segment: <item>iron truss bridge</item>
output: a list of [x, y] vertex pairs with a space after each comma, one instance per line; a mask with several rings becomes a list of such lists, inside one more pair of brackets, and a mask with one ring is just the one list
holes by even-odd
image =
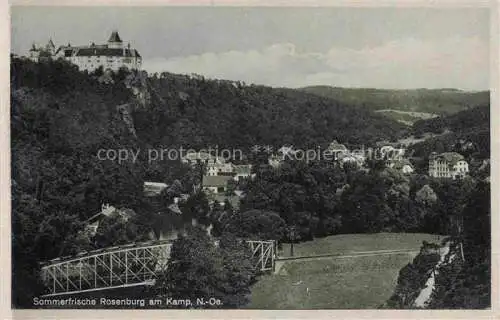
[[[135, 243], [122, 246], [113, 247], [87, 252], [82, 252], [75, 256], [58, 258], [50, 261], [41, 267], [42, 280], [48, 292], [44, 297], [75, 294], [119, 288], [138, 286], [153, 285], [158, 276], [167, 270], [167, 265], [170, 255], [173, 240], [162, 240], [140, 243]], [[250, 248], [256, 269], [263, 272], [274, 270], [275, 262], [275, 241], [245, 240]]]

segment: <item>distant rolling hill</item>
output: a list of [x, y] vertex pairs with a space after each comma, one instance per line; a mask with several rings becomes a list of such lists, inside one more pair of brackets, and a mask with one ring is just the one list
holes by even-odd
[[446, 115], [455, 113], [480, 105], [485, 105], [489, 104], [489, 91], [472, 92], [455, 89], [418, 89], [396, 90], [365, 88], [345, 88], [326, 86], [312, 86], [299, 89], [300, 90], [320, 96], [334, 99], [340, 102], [359, 106], [363, 106], [381, 113], [391, 118], [407, 124], [411, 124], [420, 119], [426, 119], [434, 117], [437, 115]]

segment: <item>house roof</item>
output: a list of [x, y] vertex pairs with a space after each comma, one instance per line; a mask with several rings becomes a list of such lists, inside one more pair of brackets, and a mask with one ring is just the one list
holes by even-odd
[[294, 151], [294, 147], [291, 145], [283, 145], [279, 150], [278, 148], [278, 152], [285, 154], [289, 153], [293, 153]]
[[232, 179], [232, 177], [228, 176], [203, 176], [203, 186], [206, 187], [221, 187], [226, 186], [228, 181]]
[[168, 206], [168, 208], [169, 210], [177, 214], [181, 215], [182, 213], [182, 212], [179, 207], [178, 204], [174, 203], [173, 203]]
[[154, 182], [144, 181], [144, 186], [147, 187], [151, 187], [166, 188], [168, 185], [164, 183], [158, 182]]
[[347, 149], [345, 145], [339, 143], [335, 140], [329, 144], [328, 149], [331, 150], [338, 150], [347, 151]]
[[208, 168], [212, 167], [215, 168], [226, 168], [231, 167], [229, 168], [234, 168], [234, 166], [230, 163], [220, 163], [216, 162], [211, 164], [210, 165], [209, 163]]
[[440, 154], [436, 157], [442, 159], [450, 163], [450, 164], [454, 164], [459, 161], [462, 160], [464, 160], [464, 156], [455, 152], [447, 152]]
[[221, 203], [225, 203], [229, 202], [230, 203], [232, 207], [238, 207], [239, 205], [239, 197], [233, 195], [231, 196], [215, 195], [213, 199], [213, 200], [218, 202]]
[[147, 196], [155, 196], [161, 194], [161, 193], [164, 189], [168, 187], [168, 185], [164, 183], [154, 182], [149, 182], [145, 181], [144, 184], [143, 189], [144, 187], [144, 195]]
[[413, 166], [408, 159], [401, 159], [403, 160], [398, 160], [394, 161], [394, 165], [393, 168], [396, 169], [401, 169], [406, 165], [411, 166], [409, 167], [413, 168]]
[[70, 49], [65, 48], [67, 49], [63, 49], [64, 55], [65, 57], [69, 57], [73, 55], [73, 49], [69, 48]]
[[108, 41], [109, 42], [122, 42], [121, 38], [119, 36], [117, 31], [113, 31]]
[[237, 174], [250, 174], [252, 166], [250, 165], [236, 165], [232, 168], [234, 168], [234, 172]]
[[86, 220], [89, 223], [94, 223], [94, 222], [104, 218], [105, 217], [109, 217], [114, 214], [118, 211], [114, 206], [107, 205], [103, 205], [100, 212], [97, 213], [92, 216]]
[[97, 46], [93, 47], [87, 47], [78, 49], [75, 54], [77, 56], [110, 56], [131, 57], [141, 57], [137, 50], [133, 49], [112, 48]]

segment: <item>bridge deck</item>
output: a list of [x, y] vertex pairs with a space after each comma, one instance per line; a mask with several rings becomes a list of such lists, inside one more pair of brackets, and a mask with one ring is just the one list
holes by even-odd
[[[48, 291], [44, 296], [52, 296], [72, 294], [102, 290], [154, 284], [158, 275], [166, 271], [173, 240], [164, 240], [162, 241], [153, 241], [142, 243], [137, 243], [85, 252], [79, 254], [75, 256], [63, 257], [51, 260], [43, 265], [41, 271], [42, 279]], [[275, 249], [274, 251], [275, 241], [246, 240], [251, 249], [256, 269], [262, 271], [274, 271]]]

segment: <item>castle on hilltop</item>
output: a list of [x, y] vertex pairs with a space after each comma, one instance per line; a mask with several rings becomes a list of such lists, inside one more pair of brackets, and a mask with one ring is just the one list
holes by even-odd
[[140, 69], [142, 61], [142, 57], [137, 50], [130, 47], [130, 43], [125, 47], [117, 31], [113, 31], [107, 43], [96, 45], [93, 41], [90, 45], [80, 46], [73, 46], [69, 43], [65, 46], [61, 46], [56, 50], [51, 38], [45, 47], [37, 47], [33, 45], [29, 52], [29, 58], [34, 61], [37, 62], [49, 59], [55, 59], [62, 58], [78, 66], [80, 70], [94, 71], [102, 66], [104, 70], [109, 69], [116, 71], [123, 67], [130, 69]]

